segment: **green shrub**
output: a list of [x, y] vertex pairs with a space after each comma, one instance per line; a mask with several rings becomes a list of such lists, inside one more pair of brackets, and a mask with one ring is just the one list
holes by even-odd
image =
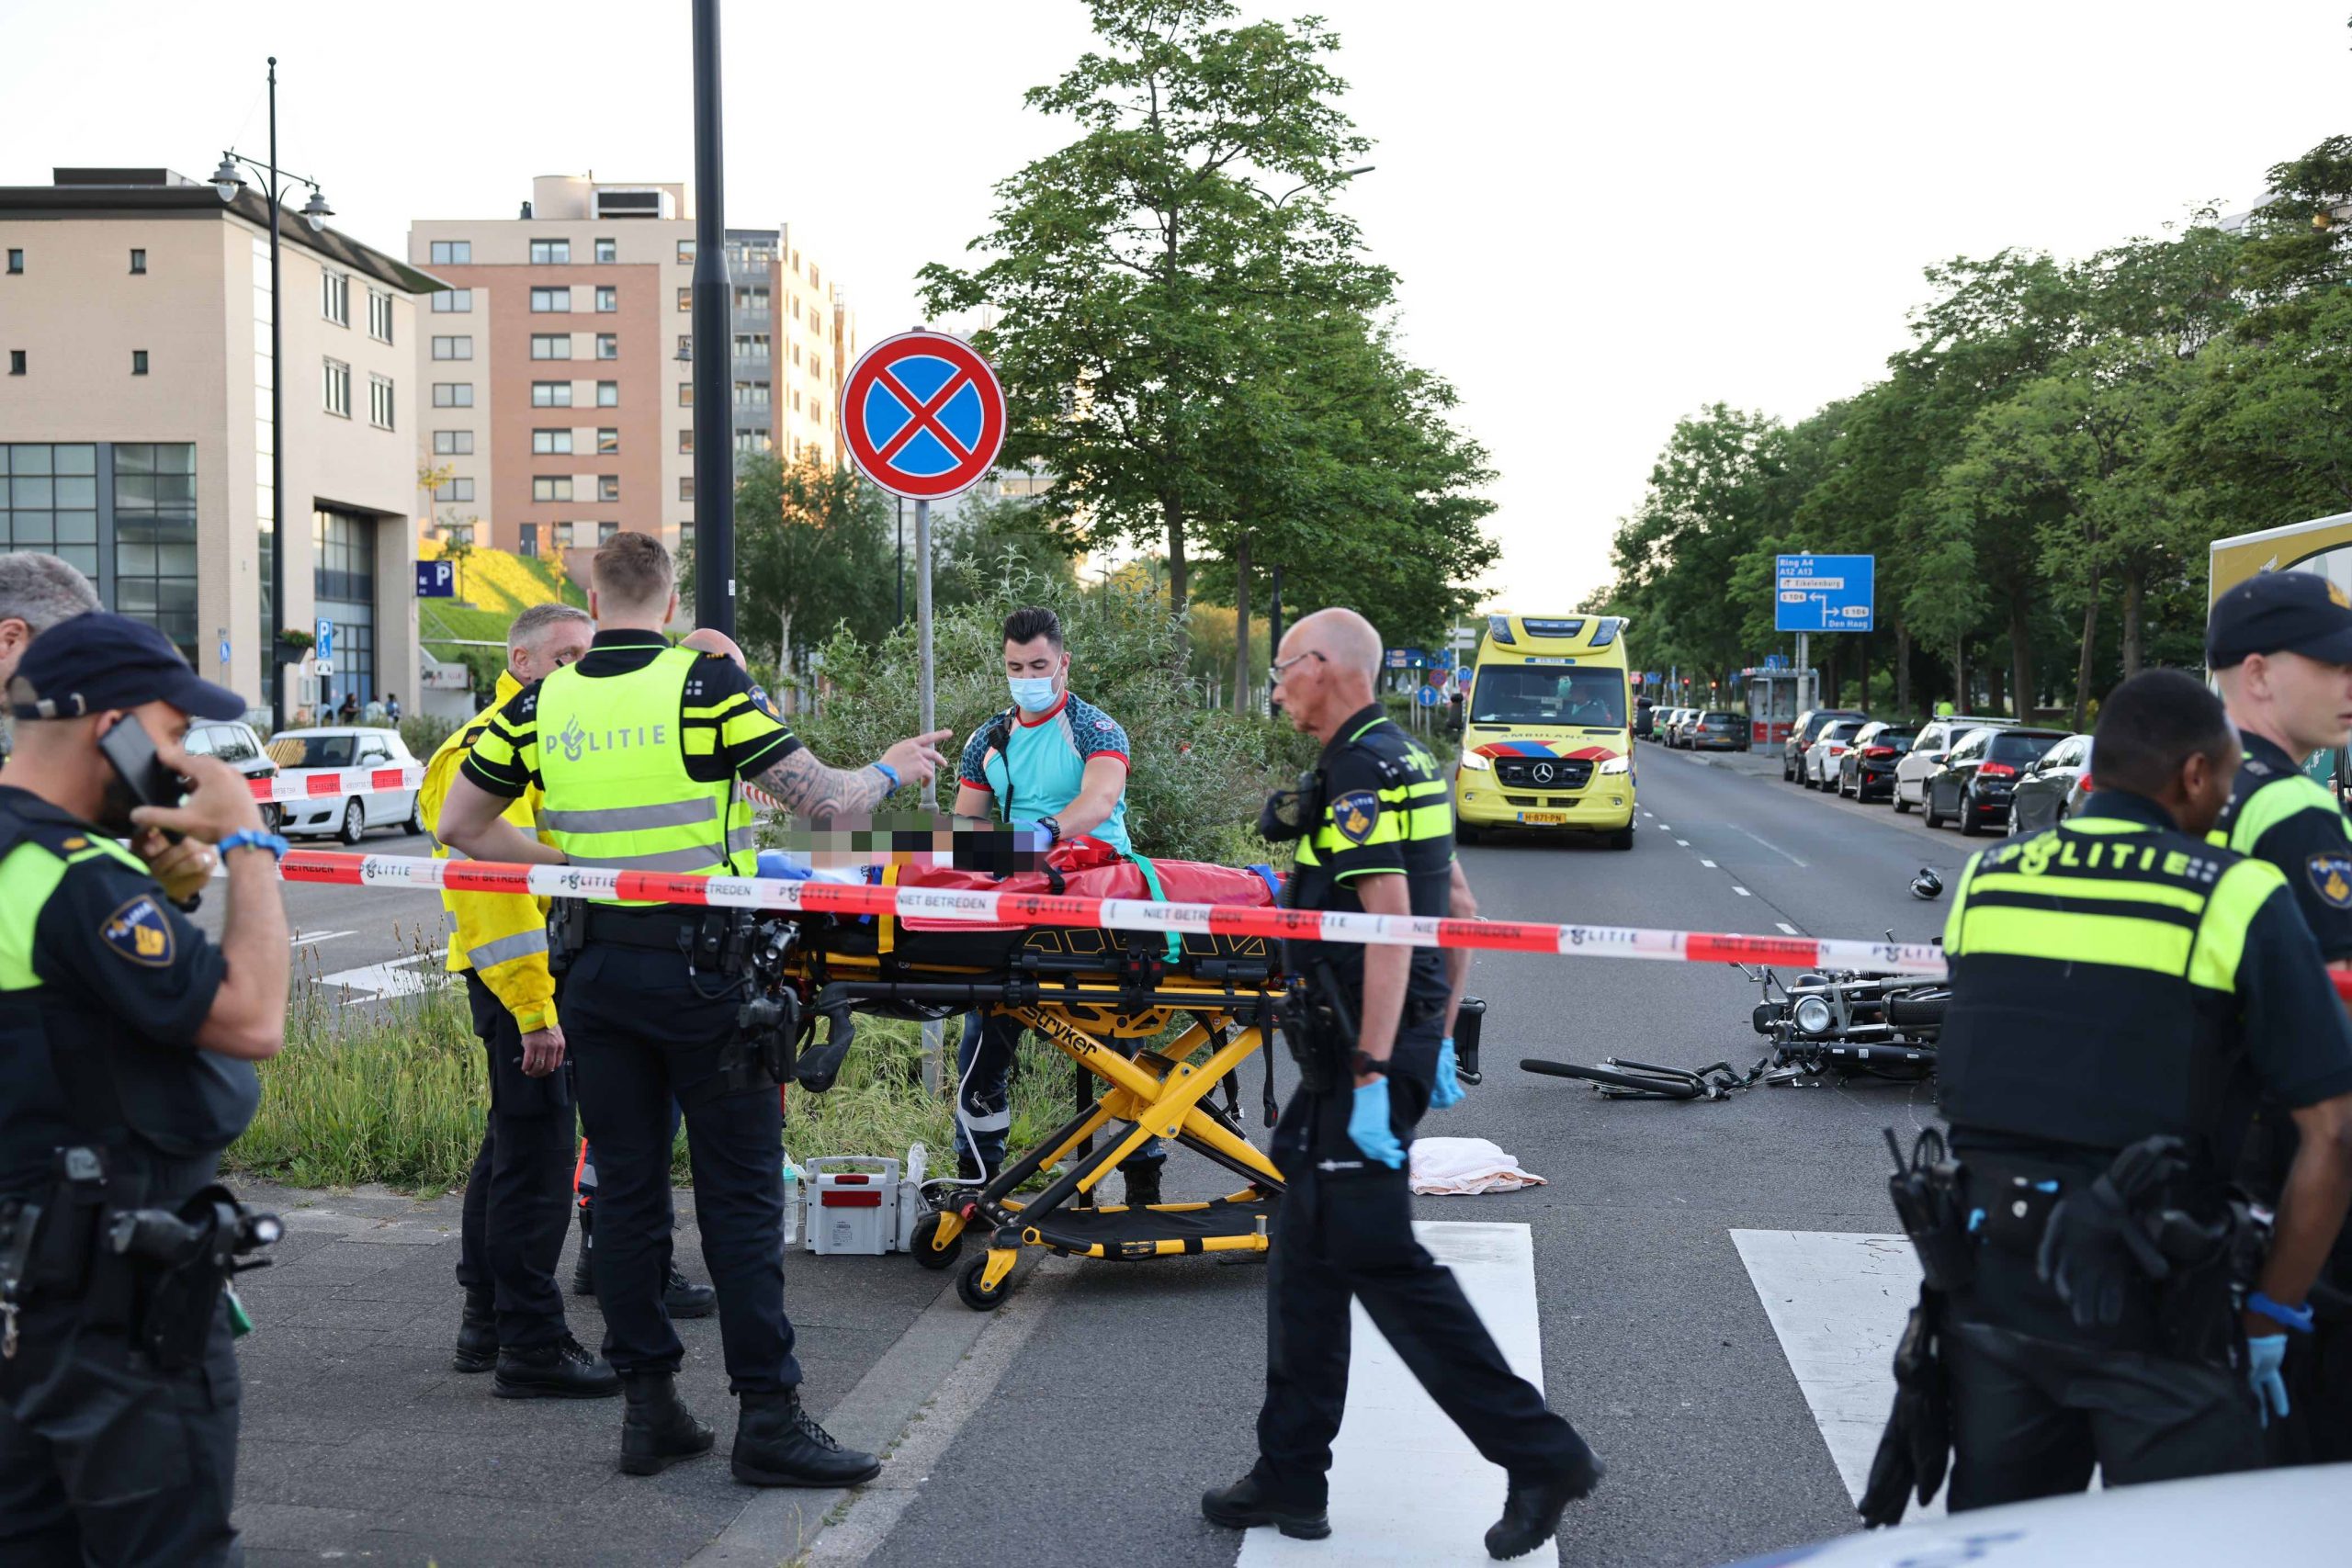
[[447, 738], [459, 727], [456, 722], [436, 716], [412, 713], [401, 719], [397, 726], [400, 735], [413, 755], [422, 761], [430, 758]]

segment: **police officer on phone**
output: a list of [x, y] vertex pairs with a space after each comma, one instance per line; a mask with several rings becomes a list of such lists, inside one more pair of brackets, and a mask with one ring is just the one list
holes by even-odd
[[[1566, 1421], [1546, 1409], [1542, 1393], [1510, 1370], [1453, 1278], [1413, 1237], [1406, 1151], [1425, 1109], [1460, 1098], [1445, 1035], [1467, 966], [1451, 969], [1434, 949], [1288, 942], [1284, 969], [1312, 981], [1312, 996], [1283, 1026], [1301, 1067], [1301, 1083], [1275, 1129], [1272, 1156], [1285, 1181], [1269, 1255], [1267, 1389], [1258, 1423], [1259, 1458], [1248, 1476], [1203, 1496], [1204, 1517], [1230, 1529], [1271, 1524], [1295, 1539], [1328, 1537], [1328, 1473], [1347, 1394], [1351, 1297], [1359, 1301], [1429, 1393], [1509, 1480], [1503, 1516], [1485, 1535], [1489, 1553], [1507, 1560], [1533, 1551], [1555, 1535], [1566, 1505], [1590, 1491], [1603, 1466]], [[1428, 752], [1385, 716], [1374, 693], [1383, 648], [1375, 628], [1354, 612], [1329, 608], [1302, 619], [1285, 635], [1274, 670], [1286, 716], [1326, 744], [1306, 787], [1271, 801], [1261, 830], [1298, 842], [1285, 902], [1293, 908], [1446, 916], [1463, 885], [1454, 865], [1450, 787]]]
[[[836, 1486], [878, 1474], [875, 1456], [842, 1450], [802, 1407], [793, 1332], [782, 1303], [781, 1105], [771, 1064], [743, 1039], [751, 929], [746, 912], [639, 900], [558, 898], [551, 918], [551, 959], [565, 968], [559, 995], [582, 1119], [599, 1164], [594, 1278], [606, 1322], [605, 1355], [625, 1384], [621, 1469], [644, 1475], [711, 1450], [715, 1435], [678, 1401], [673, 1380], [684, 1351], [662, 1303], [672, 1223], [669, 1119], [673, 1099], [684, 1108], [704, 1254], [717, 1293], [726, 1365], [741, 1406], [730, 1461], [735, 1478], [752, 1485]], [[817, 821], [868, 812], [903, 782], [927, 782], [940, 763], [936, 734], [902, 740], [861, 770], [827, 768], [752, 697], [750, 677], [729, 658], [670, 646], [661, 631], [676, 611], [673, 564], [658, 539], [625, 531], [598, 549], [592, 564], [591, 610], [599, 627], [584, 658], [527, 686], [498, 710], [449, 788], [438, 836], [469, 857], [694, 876], [753, 874], [756, 857], [746, 780]], [[502, 818], [503, 809], [536, 784], [543, 790], [539, 840]]]
[[[190, 718], [239, 718], [244, 700], [198, 679], [160, 631], [120, 616], [94, 612], [50, 626], [24, 653], [6, 694], [17, 739], [0, 795], [0, 1562], [32, 1564], [232, 1562], [238, 1557], [232, 1516], [240, 1391], [225, 1275], [276, 1230], [213, 1184], [218, 1156], [249, 1122], [258, 1100], [254, 1065], [281, 1047], [291, 951], [274, 867], [285, 841], [266, 833], [246, 781], [226, 763], [181, 750]], [[217, 946], [176, 911], [148, 871], [115, 843], [137, 823], [214, 845], [227, 870], [224, 935]]]

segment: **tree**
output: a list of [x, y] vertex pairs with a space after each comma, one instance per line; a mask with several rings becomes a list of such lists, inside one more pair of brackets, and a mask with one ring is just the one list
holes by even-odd
[[798, 667], [798, 655], [827, 641], [841, 626], [865, 642], [879, 641], [896, 620], [889, 501], [885, 493], [846, 467], [827, 468], [810, 460], [787, 468], [772, 453], [745, 457], [738, 475], [736, 491], [737, 560], [745, 640], [765, 646], [772, 627], [777, 664], [788, 674]]

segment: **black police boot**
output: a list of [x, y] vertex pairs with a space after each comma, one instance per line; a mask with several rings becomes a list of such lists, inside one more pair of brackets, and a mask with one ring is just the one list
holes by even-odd
[[1228, 1529], [1247, 1529], [1272, 1523], [1283, 1536], [1303, 1540], [1322, 1540], [1332, 1533], [1325, 1506], [1303, 1504], [1276, 1496], [1254, 1470], [1231, 1486], [1204, 1493], [1200, 1503], [1203, 1516], [1212, 1523]]
[[984, 1164], [977, 1160], [967, 1148], [959, 1152], [957, 1176], [958, 1182], [967, 1184], [971, 1190], [994, 1180], [1001, 1168], [1001, 1162]]
[[795, 1387], [766, 1393], [744, 1393], [729, 1468], [737, 1480], [754, 1486], [841, 1487], [870, 1480], [881, 1472], [881, 1461], [871, 1454], [843, 1449], [805, 1411]]
[[492, 1292], [469, 1291], [465, 1295], [465, 1303], [453, 1359], [454, 1370], [461, 1373], [479, 1373], [492, 1370], [500, 1356]]
[[1159, 1204], [1162, 1201], [1160, 1180], [1164, 1160], [1150, 1160], [1122, 1166], [1125, 1203], [1132, 1209]]
[[622, 1433], [620, 1470], [627, 1474], [645, 1475], [656, 1474], [673, 1462], [708, 1452], [715, 1444], [714, 1429], [697, 1420], [677, 1398], [673, 1373], [626, 1373], [621, 1376], [627, 1404]]
[[1588, 1495], [1606, 1472], [1601, 1461], [1579, 1442], [1579, 1452], [1554, 1473], [1531, 1479], [1511, 1478], [1501, 1518], [1485, 1533], [1485, 1544], [1491, 1558], [1507, 1561], [1527, 1554], [1556, 1534], [1566, 1505]]
[[499, 1352], [492, 1394], [501, 1398], [607, 1398], [621, 1392], [620, 1376], [600, 1358], [591, 1354], [568, 1334], [551, 1344], [526, 1349], [505, 1348]]
[[582, 1202], [578, 1205], [580, 1242], [572, 1274], [571, 1289], [575, 1295], [594, 1296], [595, 1289], [592, 1265], [593, 1232], [593, 1210], [590, 1204]]
[[673, 1319], [689, 1319], [708, 1316], [716, 1310], [716, 1295], [713, 1287], [695, 1284], [687, 1280], [673, 1265], [669, 1269], [665, 1283], [664, 1304], [668, 1315]]

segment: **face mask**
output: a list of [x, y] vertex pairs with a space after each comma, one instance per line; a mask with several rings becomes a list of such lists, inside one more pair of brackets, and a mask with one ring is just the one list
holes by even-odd
[[1015, 705], [1025, 712], [1040, 712], [1051, 706], [1055, 700], [1054, 680], [1050, 677], [1039, 678], [1009, 678], [1008, 684], [1011, 695]]

